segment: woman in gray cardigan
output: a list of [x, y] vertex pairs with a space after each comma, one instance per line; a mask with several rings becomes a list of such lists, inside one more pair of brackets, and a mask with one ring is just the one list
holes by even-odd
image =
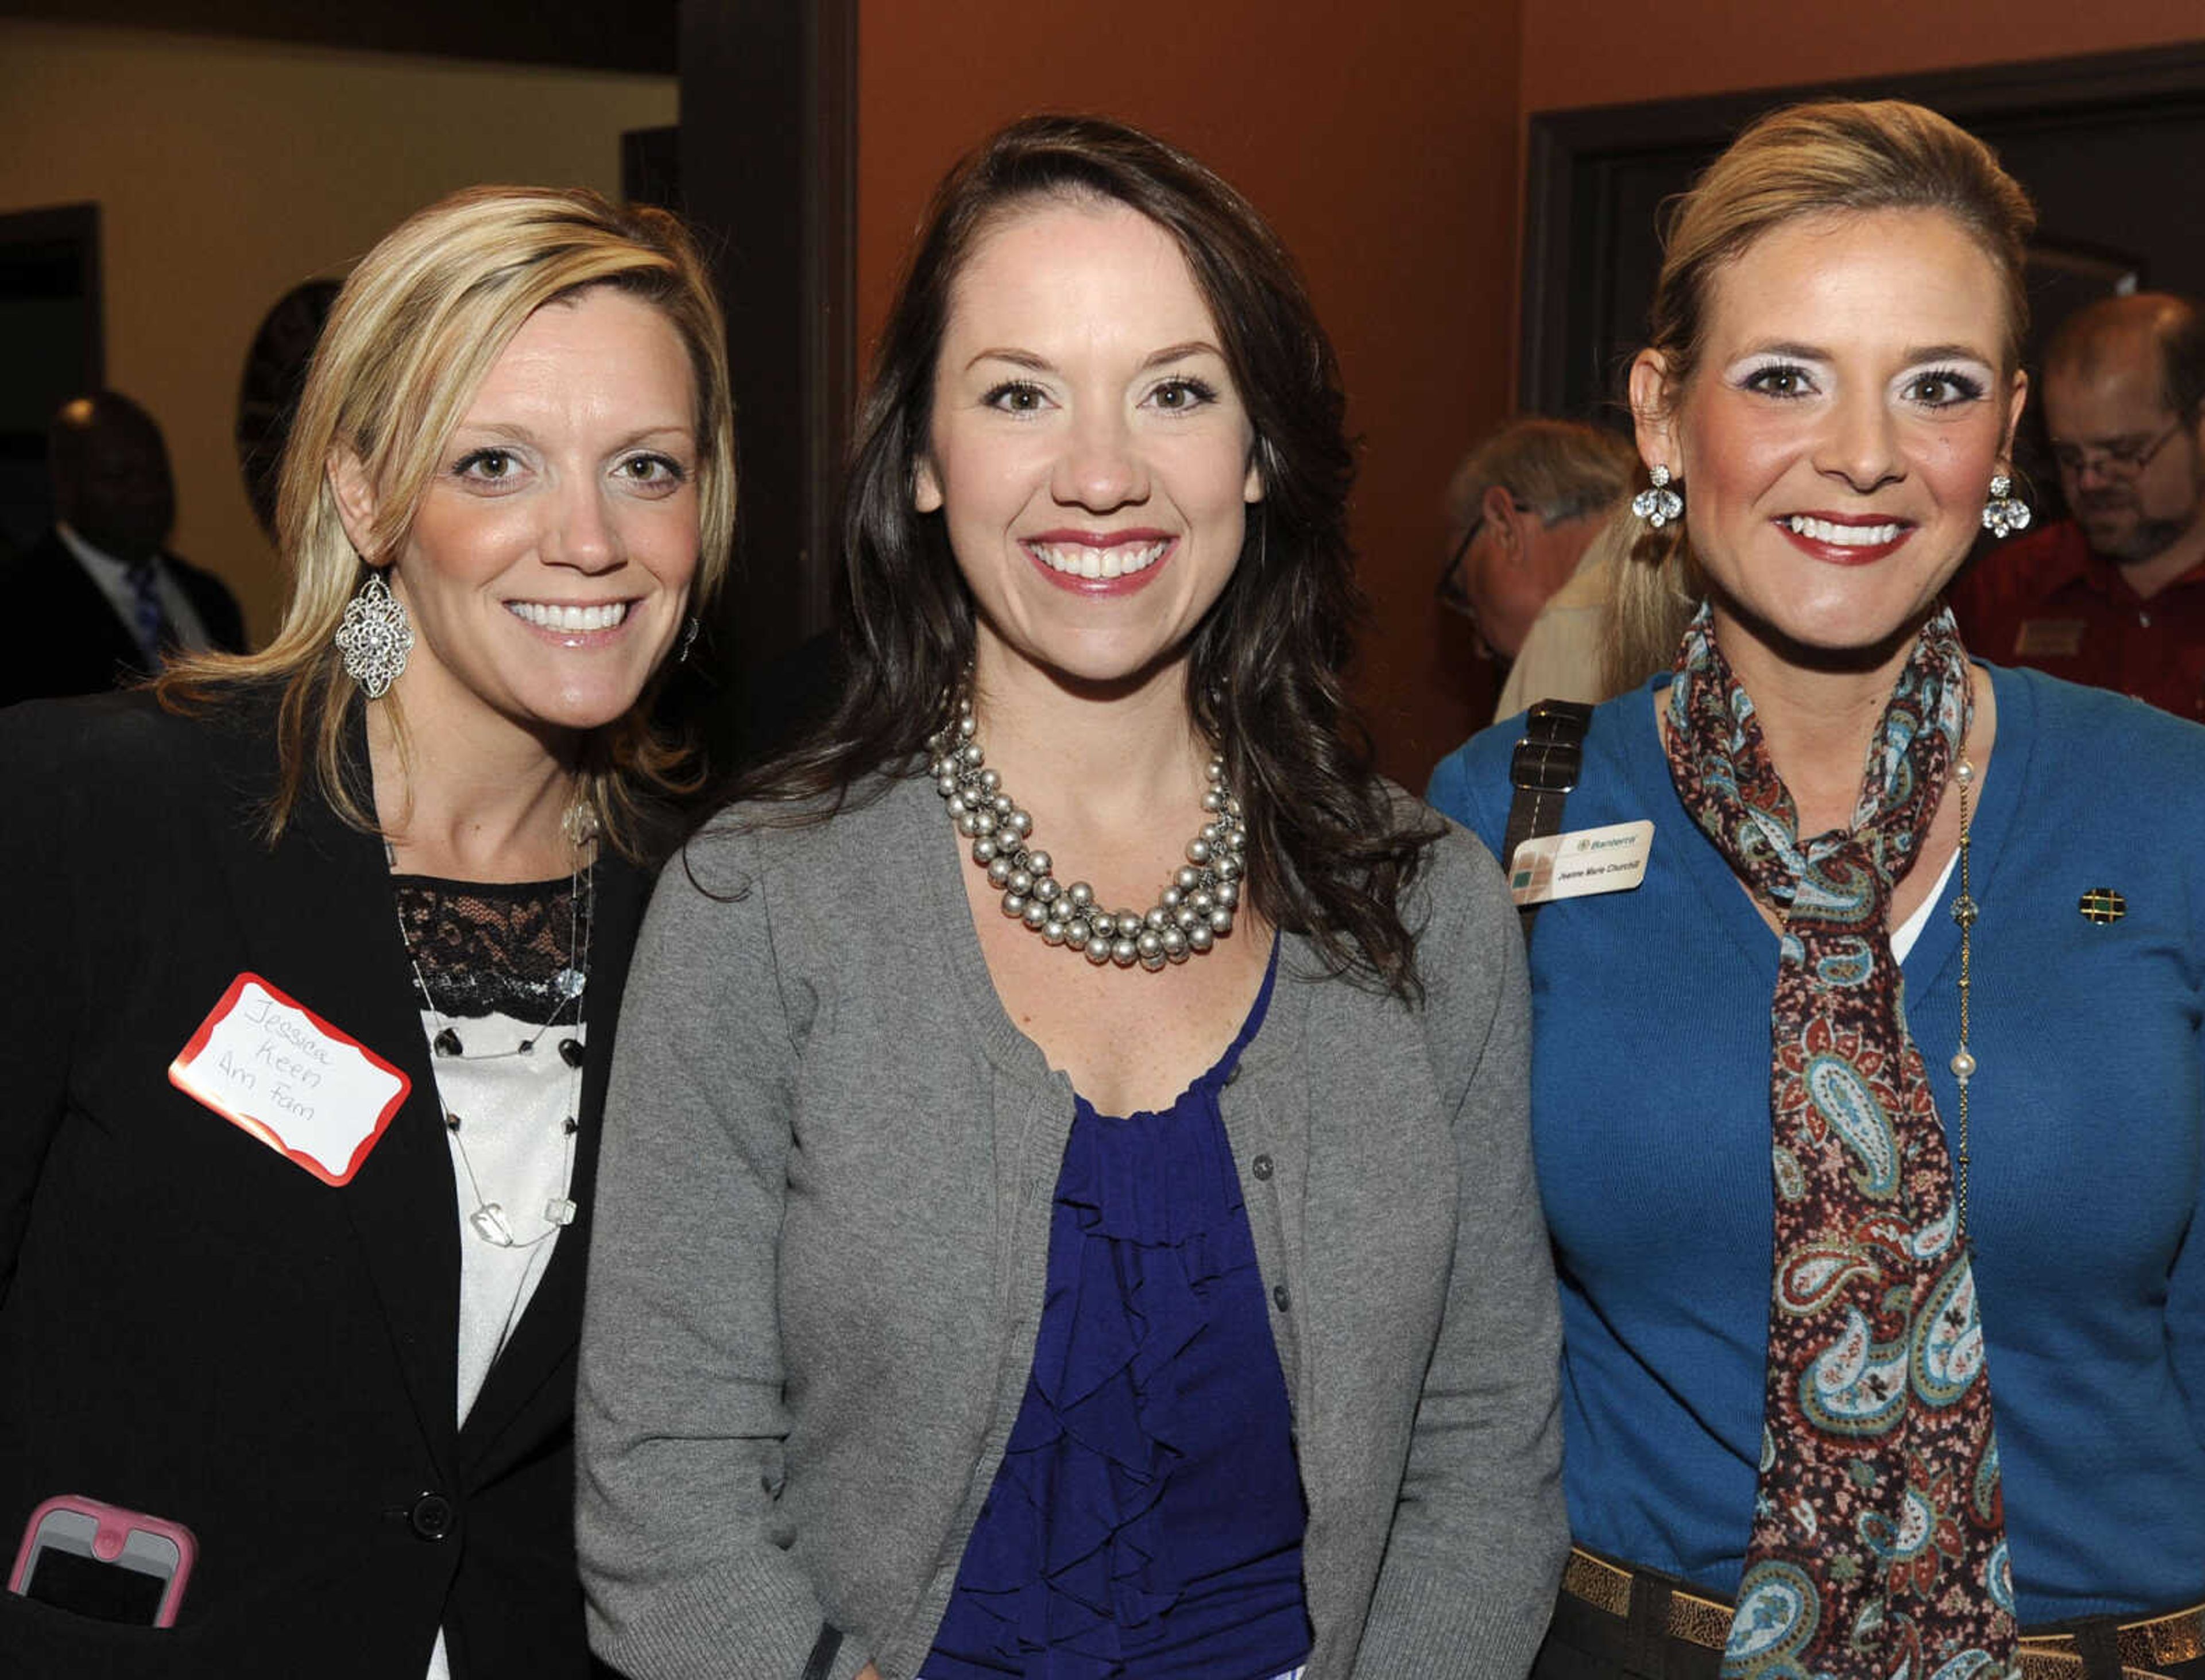
[[1523, 961], [1504, 890], [1487, 854], [1378, 780], [1342, 692], [1356, 598], [1344, 525], [1351, 469], [1335, 365], [1287, 253], [1246, 201], [1201, 165], [1142, 134], [1092, 119], [1033, 118], [1003, 131], [943, 182], [885, 334], [852, 474], [844, 684], [817, 732], [748, 783], [663, 881], [637, 953], [608, 1113], [581, 1378], [579, 1540], [596, 1648], [630, 1676], [922, 1680], [1519, 1677], [1546, 1626], [1566, 1539], [1557, 1483], [1555, 1301], [1526, 1144]]

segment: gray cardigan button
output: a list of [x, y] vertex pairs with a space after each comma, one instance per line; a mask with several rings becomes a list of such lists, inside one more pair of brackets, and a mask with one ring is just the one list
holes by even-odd
[[1268, 1155], [1259, 1155], [1253, 1158], [1251, 1165], [1253, 1176], [1260, 1181], [1268, 1181], [1273, 1176], [1273, 1161]]
[[1291, 1298], [1287, 1286], [1282, 1283], [1274, 1286], [1273, 1299], [1277, 1309], [1281, 1314], [1290, 1310]]

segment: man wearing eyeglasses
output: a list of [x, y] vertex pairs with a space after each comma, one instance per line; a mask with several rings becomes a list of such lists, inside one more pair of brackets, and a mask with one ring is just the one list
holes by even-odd
[[2126, 692], [2179, 715], [2205, 721], [2205, 322], [2191, 302], [2167, 294], [2139, 294], [2089, 305], [2063, 323], [2046, 350], [2042, 392], [2047, 427], [2071, 519], [2048, 525], [1988, 554], [1954, 592], [1953, 603], [1969, 647], [1992, 662], [2032, 666], [2073, 680]]
[[[1621, 435], [1582, 423], [1529, 417], [1513, 421], [1478, 444], [1457, 468], [1447, 496], [1452, 540], [1436, 591], [1441, 603], [1471, 620], [1482, 656], [1511, 669], [1503, 683], [1497, 720], [1540, 698], [1603, 698], [1600, 687], [1598, 635], [1605, 597], [1596, 580], [1582, 580], [1583, 603], [1566, 603], [1562, 597], [1580, 585], [1580, 561], [1612, 508], [1626, 493], [1637, 458]], [[1539, 644], [1536, 658], [1526, 645], [1536, 636]]]

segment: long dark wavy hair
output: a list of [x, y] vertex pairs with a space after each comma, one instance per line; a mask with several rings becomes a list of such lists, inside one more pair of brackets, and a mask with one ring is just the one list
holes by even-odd
[[1196, 725], [1221, 749], [1250, 832], [1248, 891], [1266, 918], [1313, 941], [1329, 967], [1412, 999], [1422, 991], [1399, 902], [1438, 830], [1376, 776], [1369, 738], [1347, 699], [1343, 676], [1363, 607], [1346, 534], [1346, 502], [1354, 472], [1335, 359], [1288, 252], [1248, 200], [1200, 163], [1148, 134], [1102, 118], [1043, 115], [1013, 123], [956, 165], [938, 187], [883, 331], [853, 448], [843, 520], [842, 656], [846, 679], [829, 712], [796, 745], [738, 780], [735, 798], [788, 803], [789, 822], [817, 821], [876, 772], [906, 775], [924, 769], [924, 738], [943, 721], [948, 696], [974, 656], [975, 609], [951, 552], [942, 515], [914, 510], [914, 471], [929, 441], [936, 371], [956, 282], [984, 236], [1037, 199], [1110, 200], [1140, 212], [1174, 237], [1206, 302], [1255, 434], [1254, 459], [1263, 482], [1233, 578], [1192, 636], [1186, 700]]

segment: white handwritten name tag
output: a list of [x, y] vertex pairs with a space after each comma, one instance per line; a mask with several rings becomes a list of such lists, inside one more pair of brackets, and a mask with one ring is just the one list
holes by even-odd
[[1642, 882], [1648, 865], [1655, 827], [1649, 820], [1637, 821], [1529, 839], [1519, 846], [1509, 870], [1512, 896], [1518, 905], [1633, 889]]
[[170, 1083], [326, 1184], [342, 1186], [356, 1173], [407, 1096], [411, 1083], [398, 1069], [254, 974], [240, 973], [169, 1067]]

